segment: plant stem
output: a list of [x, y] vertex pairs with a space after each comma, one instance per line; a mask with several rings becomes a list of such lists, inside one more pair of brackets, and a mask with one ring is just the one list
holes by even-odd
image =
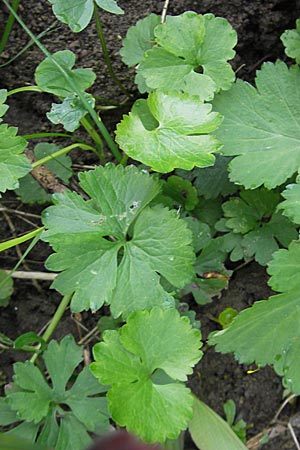
[[101, 138], [97, 132], [86, 117], [83, 117], [80, 121], [81, 125], [82, 125], [93, 140], [95, 144], [98, 151], [98, 155], [100, 160], [104, 165], [105, 161], [105, 155], [103, 149], [103, 143]]
[[69, 138], [75, 140], [77, 140], [76, 136], [70, 135], [66, 133], [61, 133], [43, 132], [45, 133], [40, 133], [28, 134], [22, 135], [23, 138], [28, 140], [29, 139], [37, 139], [51, 137], [64, 137]]
[[2, 0], [3, 2], [13, 15], [20, 24], [24, 30], [30, 37], [39, 48], [51, 61], [57, 68], [74, 91], [78, 96], [93, 120], [106, 142], [109, 148], [118, 162], [122, 161], [122, 156], [118, 148], [109, 133], [105, 126], [93, 108], [85, 98], [83, 94], [78, 88], [75, 82], [69, 76], [67, 72], [56, 60], [50, 53], [29, 29], [18, 15], [12, 8], [7, 0]]
[[[11, 31], [14, 23], [15, 21], [15, 17], [13, 13], [11, 11], [10, 13], [0, 42], [0, 54], [2, 53], [5, 47]], [[12, 3], [12, 8], [14, 12], [16, 12], [18, 8], [20, 1], [21, 0], [13, 0]]]
[[119, 88], [126, 96], [130, 98], [132, 96], [131, 95], [123, 85], [120, 81], [118, 77], [116, 75], [113, 69], [110, 57], [108, 52], [101, 22], [97, 6], [96, 8], [96, 4], [94, 7], [94, 13], [93, 13], [96, 24], [97, 33], [99, 38], [107, 68], [109, 74], [115, 83]]
[[45, 227], [41, 227], [37, 229], [22, 236], [5, 241], [1, 243], [0, 244], [0, 252], [20, 244], [25, 242], [33, 238], [43, 231]]
[[43, 92], [39, 87], [35, 85], [30, 85], [32, 86], [23, 86], [12, 90], [7, 92], [7, 97], [14, 94], [28, 91], [31, 92]]
[[81, 148], [84, 150], [90, 150], [94, 151], [95, 149], [89, 145], [85, 144], [75, 143], [68, 146], [53, 153], [52, 154], [41, 159], [32, 164], [32, 169], [34, 169], [39, 166], [44, 164], [58, 157], [67, 153], [73, 149], [77, 147]]
[[[45, 342], [49, 341], [51, 337], [59, 323], [63, 315], [71, 300], [73, 294], [69, 294], [64, 296], [55, 313], [51, 320], [51, 321], [44, 333], [43, 332], [42, 338]], [[33, 364], [36, 361], [40, 347], [40, 345], [39, 345], [36, 352], [32, 357], [30, 360]]]

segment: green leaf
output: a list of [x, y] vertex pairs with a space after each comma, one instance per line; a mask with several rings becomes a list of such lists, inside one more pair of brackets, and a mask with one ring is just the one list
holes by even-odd
[[[87, 366], [77, 377], [75, 382], [69, 389], [69, 383], [75, 369], [82, 362], [82, 349], [76, 345], [72, 336], [68, 335], [59, 344], [55, 341], [51, 341], [43, 355], [47, 371], [50, 377], [52, 388], [48, 385], [40, 370], [29, 361], [22, 363], [15, 363], [14, 367], [15, 371], [13, 389], [7, 392], [8, 403], [12, 410], [17, 412], [17, 420], [24, 420], [35, 423], [42, 427], [38, 443], [59, 448], [59, 441], [71, 430], [66, 431], [60, 420], [60, 428], [57, 427], [57, 417], [61, 415], [63, 410], [63, 416], [67, 423], [77, 423], [78, 434], [87, 436], [86, 430], [95, 431], [102, 427], [104, 432], [108, 426], [108, 413], [105, 399], [94, 395], [107, 391], [106, 387], [102, 386], [91, 374]], [[83, 450], [78, 443], [72, 447], [76, 450]], [[65, 405], [71, 408], [66, 412]]]
[[282, 202], [278, 205], [278, 209], [283, 210], [282, 213], [286, 216], [293, 222], [300, 225], [300, 184], [296, 183], [298, 184], [293, 184], [287, 185], [285, 190], [281, 194], [286, 200]]
[[0, 397], [0, 425], [2, 426], [6, 426], [16, 422], [19, 420], [17, 415], [15, 411], [12, 410], [7, 400], [9, 399], [2, 397]]
[[217, 137], [224, 145], [221, 152], [226, 156], [235, 156], [229, 165], [230, 179], [235, 183], [244, 185], [247, 189], [253, 189], [262, 185], [270, 189], [282, 184], [300, 168], [300, 141], [299, 137], [300, 125], [300, 106], [297, 99], [300, 94], [300, 69], [294, 65], [289, 69], [282, 61], [274, 63], [265, 63], [257, 73], [256, 80], [256, 89], [246, 82], [238, 80], [229, 92], [222, 92], [213, 102], [213, 108], [225, 116], [224, 122], [216, 133]]
[[[33, 204], [34, 203], [43, 204], [47, 202], [51, 202], [51, 195], [45, 192], [45, 191], [35, 179], [29, 174], [22, 178], [19, 182], [19, 188], [14, 190], [23, 203]], [[72, 166], [72, 159], [66, 155], [62, 155], [44, 164], [48, 169], [66, 184], [67, 184], [69, 179], [72, 175], [71, 164]], [[39, 143], [34, 148], [33, 152], [37, 160], [38, 160], [50, 155], [59, 150], [59, 147], [54, 144], [46, 143]]]
[[13, 278], [9, 275], [3, 270], [0, 270], [0, 306], [7, 306], [9, 302], [9, 300], [13, 292], [14, 288]]
[[195, 444], [202, 450], [214, 450], [218, 449], [227, 450], [248, 450], [239, 438], [235, 434], [227, 423], [209, 407], [194, 396], [193, 417], [191, 421], [190, 421], [188, 429]]
[[276, 192], [263, 189], [252, 191], [243, 191], [240, 193], [240, 197], [233, 197], [222, 205], [226, 222], [226, 227], [233, 230], [236, 233], [245, 234], [256, 227], [257, 223], [265, 217], [268, 217], [275, 209], [279, 201], [280, 196]]
[[158, 180], [132, 166], [126, 167], [109, 165], [80, 175], [80, 186], [90, 197], [92, 201], [86, 202], [77, 194], [68, 192], [54, 197], [55, 205], [44, 211], [43, 220], [48, 229], [42, 238], [49, 242], [57, 253], [50, 256], [46, 264], [49, 269], [57, 271], [65, 270], [55, 280], [52, 286], [64, 294], [75, 292], [71, 305], [72, 311], [80, 311], [90, 308], [97, 311], [104, 303], [110, 303], [113, 316], [126, 315], [137, 309], [146, 309], [156, 305], [172, 304], [173, 300], [160, 284], [160, 274], [177, 287], [183, 287], [194, 275], [193, 266], [194, 256], [191, 246], [192, 236], [184, 221], [179, 219], [175, 211], [170, 211], [160, 205], [150, 208], [145, 208], [160, 191], [160, 184]]
[[51, 93], [59, 97], [65, 98], [69, 95], [74, 93], [72, 87], [65, 78], [54, 62], [51, 60], [53, 59], [61, 66], [68, 75], [69, 79], [73, 82], [80, 91], [84, 91], [90, 87], [95, 80], [96, 76], [92, 70], [88, 69], [72, 69], [75, 63], [76, 56], [71, 50], [64, 50], [54, 53], [51, 58], [49, 57], [45, 58], [38, 66], [35, 72], [35, 80], [37, 85], [45, 92]]
[[[216, 130], [222, 120], [221, 116], [217, 113], [211, 112], [211, 105], [201, 103], [197, 97], [192, 97], [186, 94], [181, 94], [173, 92], [168, 94], [159, 91], [149, 94], [148, 100], [138, 100], [134, 105], [131, 112], [123, 117], [121, 123], [117, 126], [116, 139], [121, 148], [131, 157], [149, 166], [156, 171], [164, 173], [169, 172], [178, 167], [189, 170], [196, 166], [202, 167], [213, 165], [215, 159], [212, 153], [218, 151], [219, 143], [210, 133]], [[158, 123], [158, 127], [148, 130], [144, 123], [144, 108], [146, 101], [149, 109], [148, 115], [154, 117]], [[139, 112], [141, 108], [143, 112], [142, 118]]]
[[9, 106], [4, 103], [6, 101], [7, 97], [7, 90], [5, 89], [0, 89], [0, 124], [2, 121], [1, 117], [3, 117], [7, 111], [9, 107]]
[[159, 47], [154, 47], [146, 53], [138, 68], [138, 76], [145, 80], [148, 90], [158, 89], [167, 90], [171, 89], [199, 96], [203, 100], [211, 100], [215, 92], [221, 89], [229, 89], [234, 79], [234, 72], [226, 61], [233, 58], [235, 53], [232, 49], [237, 41], [236, 33], [225, 19], [215, 17], [211, 14], [199, 15], [193, 12], [187, 12], [178, 16], [167, 16], [165, 24], [157, 25], [154, 32]]
[[299, 354], [299, 345], [300, 335], [299, 330], [300, 316], [299, 289], [297, 288], [287, 292], [270, 297], [269, 300], [265, 300], [257, 302], [250, 308], [243, 311], [235, 318], [230, 326], [224, 330], [214, 333], [210, 336], [209, 343], [216, 346], [216, 350], [223, 353], [234, 352], [236, 357], [240, 362], [249, 364], [254, 362], [259, 366], [264, 366], [267, 364], [274, 364], [276, 369], [284, 378], [284, 383], [293, 392], [298, 394], [300, 391], [299, 372], [300, 368], [299, 359], [296, 355]]
[[135, 26], [130, 27], [122, 44], [122, 47], [120, 51], [120, 54], [124, 63], [128, 65], [129, 67], [137, 65], [142, 59], [146, 51], [152, 48], [155, 42], [154, 30], [156, 26], [160, 23], [161, 17], [155, 14], [151, 14], [143, 19], [138, 21]]
[[209, 226], [205, 223], [200, 222], [196, 218], [192, 217], [185, 217], [184, 219], [193, 233], [193, 245], [195, 253], [199, 252], [202, 249], [209, 243], [212, 238]]
[[[69, 95], [65, 98], [61, 104], [52, 103], [51, 111], [46, 114], [48, 119], [54, 124], [62, 124], [66, 131], [74, 132], [80, 125], [80, 120], [88, 113], [81, 101], [75, 93]], [[89, 93], [84, 93], [84, 96], [93, 109], [95, 105], [95, 100]]]
[[102, 382], [112, 386], [107, 396], [113, 419], [121, 426], [126, 426], [128, 431], [138, 435], [147, 442], [163, 442], [167, 438], [175, 439], [181, 430], [185, 429], [188, 421], [191, 417], [193, 401], [189, 389], [175, 380], [185, 381], [202, 354], [199, 350], [201, 333], [192, 327], [187, 317], [180, 317], [179, 313], [173, 308], [165, 310], [156, 307], [149, 311], [138, 311], [129, 317], [126, 325], [118, 331], [107, 331], [104, 335], [104, 341], [95, 345], [94, 350], [95, 363], [91, 363], [91, 369], [95, 376]]
[[194, 185], [197, 190], [199, 195], [204, 196], [205, 199], [216, 199], [219, 195], [226, 196], [232, 194], [237, 191], [238, 187], [231, 182], [228, 177], [228, 165], [230, 158], [223, 157], [217, 154], [216, 159], [214, 166], [205, 168], [194, 168], [192, 176], [193, 174]]
[[116, 1], [117, 0], [95, 0], [97, 5], [102, 9], [106, 11], [111, 13], [121, 15], [119, 14], [124, 14], [124, 10], [119, 7]]
[[0, 193], [4, 192], [8, 189], [15, 189], [18, 185], [18, 179], [30, 172], [31, 166], [26, 156], [22, 154], [27, 145], [27, 141], [23, 138], [17, 135], [18, 128], [13, 127], [9, 127], [5, 124], [0, 124], [0, 170], [1, 174], [0, 181]]
[[92, 17], [94, 8], [93, 0], [77, 0], [75, 3], [74, 0], [49, 0], [52, 5], [53, 12], [58, 20], [63, 23], [65, 23], [70, 27], [73, 32], [79, 32], [83, 30], [89, 23]]
[[91, 444], [92, 440], [82, 423], [80, 422], [74, 417], [70, 415], [66, 415], [61, 421], [57, 442], [54, 450], [81, 450], [85, 448]]
[[268, 283], [275, 290], [281, 292], [286, 292], [292, 289], [300, 288], [299, 274], [300, 262], [300, 241], [292, 241], [287, 249], [280, 249], [275, 253], [273, 258], [270, 262], [268, 266], [268, 272], [271, 277]]
[[39, 369], [30, 362], [28, 361], [22, 363], [18, 362], [14, 364], [14, 385], [19, 389], [7, 392], [7, 394], [11, 408], [18, 413], [18, 417], [29, 422], [39, 423], [48, 413], [52, 397], [51, 388], [49, 387]]
[[165, 195], [172, 199], [172, 203], [178, 206], [182, 206], [188, 211], [194, 209], [198, 202], [198, 197], [196, 189], [192, 186], [191, 182], [176, 175], [173, 175], [168, 178], [166, 182], [163, 186], [163, 195]]
[[283, 43], [285, 47], [285, 53], [290, 57], [295, 59], [298, 64], [300, 63], [300, 19], [296, 19], [296, 29], [288, 30], [287, 30], [282, 34], [280, 38]]

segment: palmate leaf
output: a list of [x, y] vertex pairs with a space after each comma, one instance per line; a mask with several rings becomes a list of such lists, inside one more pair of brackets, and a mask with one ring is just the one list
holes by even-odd
[[281, 292], [286, 292], [292, 289], [300, 288], [299, 272], [300, 266], [300, 241], [292, 241], [287, 249], [281, 249], [275, 253], [273, 258], [268, 267], [268, 272], [271, 276], [269, 281], [269, 285], [275, 290]]
[[121, 426], [125, 426], [131, 432], [138, 435], [147, 442], [164, 442], [167, 437], [173, 439], [177, 437], [180, 431], [186, 428], [187, 422], [191, 419], [193, 400], [189, 390], [180, 381], [185, 381], [202, 354], [200, 350], [200, 332], [192, 327], [187, 317], [180, 317], [179, 313], [173, 308], [165, 310], [156, 307], [149, 311], [138, 311], [128, 317], [127, 324], [118, 331], [106, 331], [103, 337], [103, 342], [94, 345], [94, 357], [96, 362], [91, 364], [91, 370], [100, 381], [112, 385], [107, 396], [113, 419]]
[[0, 171], [1, 175], [0, 180], [0, 193], [10, 189], [15, 189], [18, 185], [18, 180], [31, 171], [31, 164], [25, 155], [22, 154], [27, 145], [27, 141], [23, 138], [17, 135], [18, 128], [10, 127], [5, 124], [0, 124]]
[[267, 364], [272, 364], [277, 372], [282, 375], [284, 384], [296, 394], [300, 394], [300, 383], [299, 379], [300, 363], [299, 357], [300, 345], [300, 308], [299, 289], [297, 288], [287, 292], [270, 297], [270, 299], [257, 302], [250, 308], [243, 311], [236, 317], [228, 328], [210, 335], [209, 342], [212, 345], [216, 345], [216, 350], [223, 353], [234, 352], [236, 358], [242, 363], [250, 363], [254, 362], [259, 366], [264, 366]]
[[52, 59], [48, 57], [43, 60], [38, 66], [35, 72], [35, 80], [37, 85], [44, 91], [58, 96], [64, 98], [75, 92], [72, 87], [52, 60], [53, 58], [64, 70], [68, 75], [68, 76], [80, 91], [84, 91], [92, 85], [96, 77], [95, 73], [89, 69], [73, 69], [76, 57], [72, 51], [66, 50], [56, 52], [52, 55]]
[[216, 97], [213, 103], [214, 109], [225, 116], [224, 122], [216, 133], [217, 138], [223, 143], [222, 153], [226, 156], [235, 156], [229, 165], [230, 179], [236, 183], [241, 184], [250, 190], [262, 185], [271, 189], [283, 183], [300, 169], [300, 106], [298, 100], [300, 93], [300, 69], [295, 66], [288, 68], [281, 60], [274, 63], [265, 63], [257, 73], [256, 80], [256, 89], [246, 82], [238, 80], [229, 92], [223, 92]]
[[[91, 441], [86, 430], [95, 431], [102, 425], [103, 429], [108, 429], [108, 416], [105, 398], [94, 397], [98, 394], [106, 392], [107, 388], [101, 385], [92, 375], [87, 366], [82, 370], [71, 388], [66, 387], [75, 369], [82, 360], [82, 350], [76, 345], [72, 336], [68, 335], [59, 344], [55, 341], [50, 342], [47, 349], [44, 353], [45, 364], [52, 383], [52, 388], [48, 384], [39, 369], [29, 361], [14, 364], [14, 382], [12, 390], [7, 391], [7, 399], [0, 404], [0, 424], [4, 424], [17, 422], [21, 420], [26, 421], [9, 432], [17, 437], [21, 433], [21, 426], [35, 424], [30, 439], [34, 442], [38, 429], [41, 429], [37, 440], [39, 444], [62, 450], [80, 450]], [[74, 432], [76, 428], [76, 440], [71, 438]], [[58, 425], [57, 416], [61, 416], [63, 414]], [[67, 411], [62, 407], [66, 405], [70, 409]], [[8, 405], [13, 413], [7, 410]], [[13, 411], [17, 414], [14, 418]]]
[[117, 126], [116, 139], [121, 148], [131, 157], [149, 166], [154, 170], [164, 173], [169, 172], [176, 168], [191, 169], [195, 166], [202, 167], [213, 165], [215, 158], [212, 153], [218, 151], [219, 143], [211, 133], [215, 131], [222, 121], [222, 117], [217, 113], [211, 111], [211, 105], [200, 102], [197, 97], [174, 92], [166, 93], [157, 91], [149, 94], [148, 100], [138, 100], [134, 105], [131, 112], [123, 117], [121, 123]]
[[146, 207], [160, 191], [161, 185], [158, 180], [132, 166], [126, 167], [109, 165], [80, 175], [80, 186], [91, 198], [91, 202], [86, 202], [77, 194], [68, 192], [54, 197], [55, 205], [47, 209], [42, 217], [47, 229], [43, 239], [49, 242], [57, 253], [50, 256], [46, 264], [49, 269], [64, 272], [58, 275], [52, 286], [64, 294], [75, 293], [72, 299], [71, 307], [74, 312], [90, 308], [95, 311], [105, 303], [111, 304], [111, 312], [115, 318], [121, 314], [125, 317], [132, 311], [149, 308], [155, 305], [167, 305], [173, 303], [173, 298], [161, 287], [159, 273], [176, 287], [181, 287], [194, 276], [193, 268], [194, 254], [191, 246], [192, 236], [185, 222], [179, 219], [177, 213], [158, 205], [152, 208]]
[[[154, 31], [155, 38], [158, 45], [149, 50], [139, 64], [136, 81], [141, 89], [149, 92], [154, 89], [171, 90], [176, 90], [198, 96], [203, 100], [212, 100], [214, 93], [222, 89], [229, 89], [235, 77], [233, 71], [227, 61], [233, 58], [235, 53], [232, 49], [237, 41], [236, 33], [225, 19], [215, 17], [211, 14], [199, 15], [193, 12], [187, 12], [178, 16], [167, 16], [166, 23], [157, 25]], [[199, 69], [204, 71], [200, 73]]]
[[143, 19], [138, 21], [135, 26], [130, 27], [123, 42], [123, 45], [120, 51], [120, 54], [124, 63], [130, 67], [139, 64], [143, 57], [146, 51], [151, 49], [155, 43], [154, 28], [160, 23], [161, 19], [160, 15], [151, 14]]
[[283, 43], [285, 47], [285, 53], [290, 57], [295, 59], [298, 64], [300, 63], [300, 19], [296, 19], [296, 29], [291, 30], [287, 30], [282, 34], [280, 38]]

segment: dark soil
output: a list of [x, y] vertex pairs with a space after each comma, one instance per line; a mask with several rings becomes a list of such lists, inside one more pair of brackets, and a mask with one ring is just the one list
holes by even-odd
[[[238, 33], [239, 41], [233, 65], [242, 79], [253, 81], [256, 70], [264, 60], [274, 61], [278, 58], [285, 59], [280, 36], [285, 29], [293, 28], [296, 20], [300, 15], [300, 0], [275, 0], [271, 1], [253, 0], [234, 0], [228, 3], [221, 0], [171, 0], [168, 14], [178, 14], [190, 9], [199, 13], [211, 12], [228, 19]], [[205, 347], [205, 355], [197, 367], [189, 382], [194, 392], [218, 413], [223, 414], [223, 403], [231, 398], [235, 401], [239, 418], [243, 418], [248, 424], [248, 437], [254, 436], [269, 426], [283, 399], [283, 389], [280, 380], [269, 367], [248, 375], [249, 368], [238, 364], [231, 355], [222, 355], [215, 353], [213, 348]], [[39, 282], [39, 290], [30, 281], [20, 281], [16, 282], [14, 295], [8, 307], [1, 310], [0, 330], [14, 340], [19, 334], [29, 331], [39, 332], [51, 318], [60, 300], [60, 296], [49, 288], [49, 282]], [[88, 29], [79, 34], [73, 34], [66, 26], [60, 25], [58, 29], [44, 38], [43, 42], [51, 52], [68, 48], [76, 53], [78, 66], [91, 68], [98, 74], [93, 94], [120, 101], [124, 98], [107, 75], [97, 36], [93, 23]], [[241, 310], [249, 306], [256, 300], [267, 298], [270, 294], [265, 270], [253, 263], [234, 273], [228, 290], [211, 304], [202, 307], [192, 304], [197, 312], [197, 318], [201, 321], [204, 338], [218, 326], [210, 318], [216, 316], [227, 306]], [[160, 14], [165, 1], [151, 0], [118, 0], [126, 13], [123, 17], [104, 13], [102, 18], [104, 30], [115, 70], [122, 82], [134, 93], [133, 72], [123, 65], [118, 54], [121, 44], [121, 39], [125, 36], [127, 29], [137, 21], [152, 12]], [[48, 95], [32, 94], [20, 94], [9, 99], [10, 109], [5, 119], [8, 123], [19, 127], [20, 134], [49, 130], [50, 126], [45, 116], [50, 107], [52, 99]], [[33, 72], [43, 56], [36, 47], [32, 47], [8, 67], [0, 70], [0, 87], [11, 88], [34, 83]], [[26, 23], [35, 34], [40, 33], [55, 20], [47, 0], [28, 0], [21, 2], [20, 13]], [[1, 62], [7, 61], [23, 48], [28, 41], [22, 29], [15, 25]], [[43, 270], [43, 264], [50, 251], [45, 244], [39, 243], [25, 259], [31, 270]], [[286, 450], [296, 448], [290, 434], [286, 432], [280, 434], [263, 446], [264, 450]], [[69, 312], [61, 322], [53, 337], [59, 338], [70, 332], [80, 339], [80, 332]], [[25, 357], [17, 353], [5, 352], [0, 355], [0, 368], [8, 381], [12, 374], [12, 363]], [[43, 208], [23, 206], [11, 193], [0, 199], [4, 206], [38, 214]], [[13, 249], [0, 255], [0, 268], [11, 269], [20, 259]], [[10, 237], [13, 233], [6, 216], [0, 215], [0, 241]], [[11, 213], [9, 216], [17, 234], [27, 231], [33, 227]], [[124, 111], [118, 111], [102, 116], [112, 132]], [[94, 164], [94, 155], [73, 153], [75, 163]], [[83, 313], [82, 322], [89, 330], [93, 327], [100, 313], [93, 315]], [[297, 412], [297, 405], [288, 405], [279, 418], [286, 420]], [[0, 2], [0, 24], [4, 24], [8, 13]], [[39, 219], [29, 219], [39, 225]], [[26, 250], [26, 245], [20, 249]]]

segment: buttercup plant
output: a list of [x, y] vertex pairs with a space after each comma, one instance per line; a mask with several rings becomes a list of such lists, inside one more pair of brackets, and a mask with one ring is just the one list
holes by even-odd
[[[168, 448], [178, 448], [181, 433], [188, 428], [196, 445], [203, 450], [245, 450], [245, 446], [223, 420], [192, 394], [184, 384], [202, 355], [201, 333], [193, 312], [182, 308], [181, 297], [190, 291], [199, 304], [206, 304], [227, 285], [231, 272], [224, 266], [228, 257], [233, 261], [254, 259], [268, 268], [271, 287], [280, 293], [236, 315], [227, 327], [212, 334], [209, 340], [221, 352], [233, 352], [242, 363], [271, 364], [292, 392], [299, 393], [298, 331], [297, 312], [299, 308], [297, 279], [299, 254], [298, 227], [300, 220], [298, 201], [299, 106], [297, 100], [300, 73], [297, 64], [289, 68], [284, 62], [265, 63], [257, 74], [256, 87], [236, 78], [229, 62], [233, 57], [237, 36], [228, 21], [210, 14], [201, 15], [190, 11], [177, 16], [167, 16], [165, 21], [152, 13], [128, 31], [121, 50], [122, 59], [130, 67], [136, 67], [137, 88], [148, 98], [139, 98], [117, 126], [115, 143], [97, 113], [97, 98], [85, 91], [92, 88], [97, 75], [90, 69], [74, 68], [77, 56], [68, 49], [51, 55], [29, 30], [7, 1], [2, 1], [46, 56], [35, 70], [35, 85], [0, 91], [0, 121], [4, 120], [10, 96], [25, 91], [46, 92], [58, 98], [46, 115], [52, 124], [61, 124], [67, 133], [47, 133], [50, 142], [37, 144], [31, 161], [24, 152], [32, 136], [25, 138], [17, 134], [17, 129], [4, 123], [0, 124], [0, 191], [14, 190], [24, 203], [53, 203], [42, 212], [43, 227], [20, 238], [0, 243], [0, 251], [33, 238], [49, 243], [53, 251], [45, 263], [47, 269], [57, 273], [51, 287], [63, 295], [61, 303], [42, 337], [31, 331], [14, 341], [3, 335], [0, 340], [7, 347], [30, 352], [30, 360], [15, 363], [12, 387], [0, 401], [0, 424], [13, 436], [21, 436], [30, 443], [57, 450], [83, 450], [91, 441], [90, 433], [101, 434], [109, 428], [109, 419], [149, 443], [160, 443]], [[82, 351], [69, 334], [59, 342], [50, 339], [67, 307], [73, 312], [97, 311], [105, 305], [110, 307], [111, 321], [93, 349], [93, 362], [82, 367]], [[112, 70], [103, 36], [98, 8], [117, 14], [124, 13], [114, 0], [82, 0], [78, 2], [51, 0], [54, 15], [74, 32], [81, 32], [94, 17], [109, 71], [119, 88], [125, 90]], [[94, 152], [100, 163], [96, 168], [79, 174], [80, 192], [69, 189], [70, 159], [66, 155], [74, 148]], [[50, 197], [42, 191], [28, 193], [29, 174], [43, 164], [58, 177], [59, 190]], [[297, 59], [298, 30], [282, 35], [288, 54]], [[51, 137], [72, 137], [73, 143], [62, 149], [51, 142]], [[84, 142], [73, 134], [81, 125], [93, 144]], [[0, 291], [10, 280], [7, 275], [0, 278]], [[114, 161], [106, 164], [108, 150]], [[128, 156], [137, 164], [126, 165]], [[207, 430], [216, 430], [213, 436]]]

